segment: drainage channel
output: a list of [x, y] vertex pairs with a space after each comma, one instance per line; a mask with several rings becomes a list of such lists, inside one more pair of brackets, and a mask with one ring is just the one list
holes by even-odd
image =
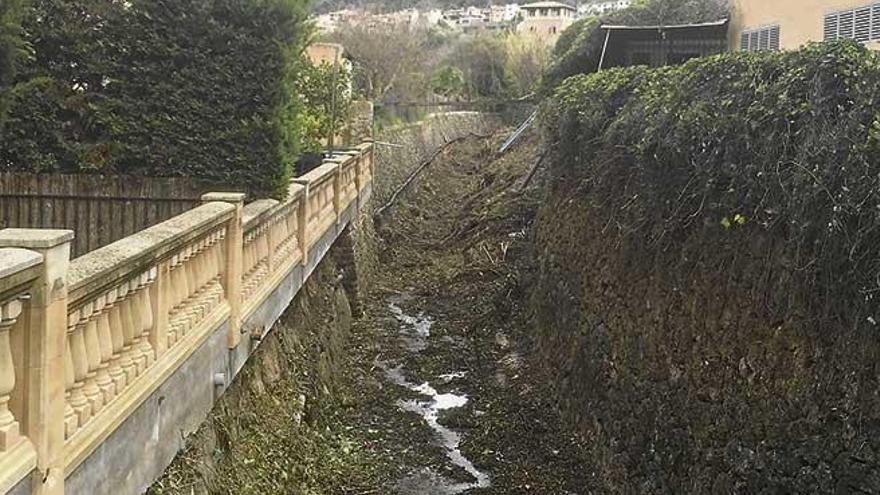
[[[488, 474], [479, 470], [460, 450], [461, 434], [439, 423], [440, 412], [462, 407], [468, 403], [468, 395], [453, 393], [441, 393], [429, 382], [418, 384], [410, 382], [407, 378], [403, 365], [391, 366], [386, 362], [377, 361], [377, 366], [384, 370], [386, 378], [389, 382], [419, 394], [424, 399], [399, 400], [397, 404], [401, 410], [419, 415], [434, 432], [438, 443], [444, 450], [449, 461], [473, 477], [474, 482], [464, 483], [450, 480], [428, 468], [409, 474], [398, 482], [397, 491], [402, 495], [431, 493], [441, 495], [456, 495], [474, 488], [483, 488], [491, 486], [491, 480]], [[434, 319], [422, 313], [415, 315], [409, 315], [402, 309], [401, 304], [410, 298], [405, 293], [389, 298], [389, 310], [399, 324], [398, 331], [403, 347], [410, 353], [418, 353], [428, 348]], [[453, 380], [464, 376], [464, 372], [452, 372], [436, 377], [439, 383], [447, 384]]]

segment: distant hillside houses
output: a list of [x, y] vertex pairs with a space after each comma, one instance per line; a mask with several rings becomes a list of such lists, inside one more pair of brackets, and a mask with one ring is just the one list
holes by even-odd
[[344, 25], [353, 25], [370, 27], [407, 25], [413, 27], [430, 27], [438, 25], [443, 17], [442, 11], [438, 9], [427, 10], [407, 9], [385, 14], [375, 14], [361, 10], [347, 9], [320, 15], [313, 18], [318, 31], [327, 33], [332, 32]]
[[539, 2], [521, 5], [516, 3], [483, 7], [472, 6], [442, 10], [438, 9], [421, 10], [412, 8], [389, 13], [373, 13], [364, 10], [346, 9], [319, 15], [314, 20], [318, 29], [323, 32], [332, 32], [344, 25], [386, 26], [436, 27], [463, 31], [474, 30], [506, 30], [532, 33], [542, 38], [553, 38], [578, 17], [603, 14], [628, 7], [633, 0], [604, 0], [599, 2], [583, 4], [576, 8], [571, 4], [555, 2]]
[[596, 2], [586, 3], [579, 5], [577, 9], [579, 16], [600, 16], [617, 10], [621, 10], [627, 8], [632, 4], [632, 0], [605, 0]]

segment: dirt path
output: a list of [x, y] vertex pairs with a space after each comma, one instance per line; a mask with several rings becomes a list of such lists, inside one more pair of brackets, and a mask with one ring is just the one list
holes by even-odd
[[412, 186], [382, 224], [381, 274], [364, 316], [354, 328], [355, 373], [359, 399], [344, 420], [378, 465], [368, 488], [350, 493], [444, 494], [589, 493], [591, 473], [582, 471], [582, 453], [576, 440], [563, 428], [546, 400], [546, 388], [528, 369], [521, 285], [529, 257], [527, 237], [537, 199], [536, 192], [519, 193], [519, 185], [538, 156], [535, 138], [497, 160], [494, 153], [505, 134], [486, 139], [471, 138], [454, 146], [440, 156]]

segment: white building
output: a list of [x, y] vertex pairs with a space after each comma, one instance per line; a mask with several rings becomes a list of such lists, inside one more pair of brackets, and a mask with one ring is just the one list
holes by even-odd
[[632, 4], [632, 0], [603, 0], [598, 2], [582, 4], [578, 6], [578, 12], [579, 16], [600, 16], [617, 10], [621, 10], [627, 8]]

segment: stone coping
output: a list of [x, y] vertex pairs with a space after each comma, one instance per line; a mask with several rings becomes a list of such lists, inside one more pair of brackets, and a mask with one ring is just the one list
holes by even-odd
[[14, 247], [32, 249], [48, 249], [70, 241], [74, 239], [74, 232], [70, 230], [7, 228], [0, 231], [0, 248], [7, 247]]
[[25, 249], [15, 248], [0, 248], [0, 278], [5, 278], [19, 272], [40, 264], [43, 260], [43, 256], [39, 253]]
[[185, 244], [197, 238], [231, 218], [235, 210], [234, 204], [219, 202], [210, 202], [195, 208], [173, 218], [79, 257], [71, 262], [68, 275], [69, 297], [72, 305], [95, 292], [113, 286], [132, 274], [143, 271], [176, 251]]
[[358, 152], [334, 152], [329, 158], [325, 159], [325, 162], [342, 164], [344, 167], [357, 162]]
[[40, 267], [44, 259], [43, 255], [37, 252], [18, 248], [0, 248], [0, 296], [9, 291], [20, 290], [24, 284], [30, 282], [39, 277], [41, 268]]
[[322, 165], [302, 176], [295, 179], [296, 183], [301, 184], [305, 182], [309, 183], [310, 188], [320, 185], [330, 179], [336, 171], [338, 167], [338, 163], [330, 162], [324, 162]]
[[282, 203], [273, 199], [262, 199], [250, 203], [245, 206], [242, 211], [242, 218], [243, 230], [247, 231], [261, 223], [264, 218], [268, 217], [273, 208]]
[[233, 203], [243, 203], [247, 196], [245, 193], [231, 192], [209, 192], [201, 196], [201, 200], [205, 202], [210, 202], [215, 201]]
[[303, 185], [291, 180], [288, 187], [288, 198], [282, 203], [288, 203], [292, 202], [297, 199], [304, 194], [306, 189]]

